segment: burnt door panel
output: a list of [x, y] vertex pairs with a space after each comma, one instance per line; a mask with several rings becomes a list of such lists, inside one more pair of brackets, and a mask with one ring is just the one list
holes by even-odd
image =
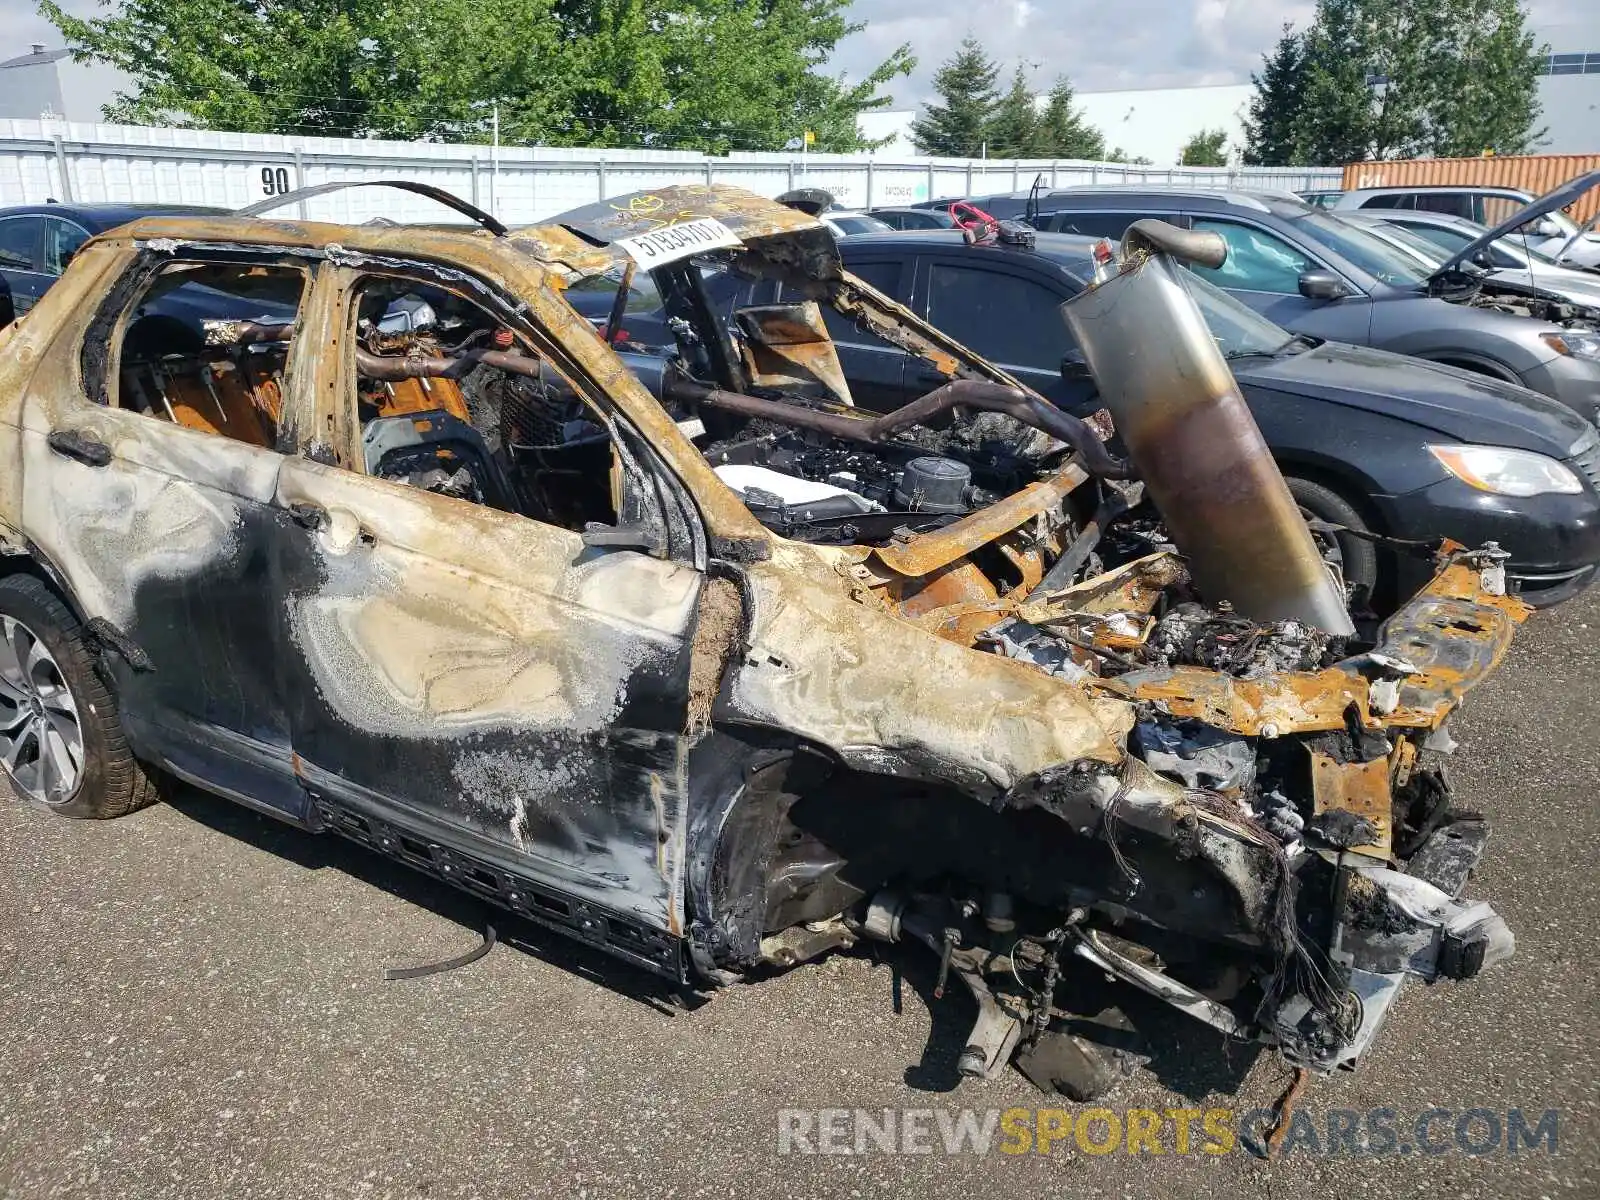
[[50, 414], [30, 405], [24, 431], [25, 522], [43, 554], [59, 572], [87, 621], [104, 621], [138, 653], [110, 656], [125, 724], [139, 751], [191, 779], [292, 818], [299, 816], [305, 800], [291, 773], [287, 721], [277, 687], [280, 627], [271, 576], [274, 543], [282, 532], [281, 515], [273, 505], [280, 454], [126, 411], [56, 400]]
[[[307, 285], [307, 272], [276, 260], [210, 260], [154, 252], [132, 261], [100, 309], [66, 328], [48, 353], [24, 408], [25, 522], [42, 553], [56, 568], [83, 616], [109, 648], [126, 730], [139, 753], [192, 780], [294, 820], [304, 813], [304, 792], [295, 782], [278, 676], [282, 627], [271, 574], [284, 517], [274, 504], [282, 455], [273, 448], [279, 418], [297, 399], [290, 343], [271, 340], [247, 347], [215, 344], [203, 322], [228, 303], [291, 320]], [[46, 379], [82, 381], [71, 386], [38, 386]]]
[[683, 799], [681, 758], [688, 692], [688, 635], [700, 589], [699, 571], [629, 551], [587, 549], [576, 532], [303, 459], [290, 459], [280, 478], [278, 506], [297, 520], [298, 537], [285, 543], [276, 569], [293, 647], [284, 664], [293, 701], [292, 738], [300, 770], [315, 794], [437, 839], [447, 846], [673, 935], [682, 932]]

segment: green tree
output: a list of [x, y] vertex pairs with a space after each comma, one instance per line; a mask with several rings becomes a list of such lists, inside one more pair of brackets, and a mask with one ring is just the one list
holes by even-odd
[[849, 0], [119, 0], [107, 16], [79, 20], [48, 0], [40, 4], [79, 58], [109, 62], [131, 76], [134, 85], [105, 108], [107, 119], [136, 123], [170, 123], [244, 131], [459, 140], [483, 140], [498, 106], [504, 142], [776, 151], [807, 127], [816, 132], [819, 150], [862, 149], [855, 116], [890, 102], [881, 87], [915, 65], [904, 46], [858, 83], [828, 76], [823, 70], [838, 42], [860, 27], [847, 20]]
[[1024, 68], [1019, 65], [1015, 70], [1010, 87], [997, 103], [987, 128], [988, 154], [998, 158], [1018, 158], [1030, 155], [1038, 148], [1040, 123], [1033, 92], [1028, 83]]
[[1226, 166], [1229, 160], [1226, 147], [1227, 135], [1223, 128], [1200, 130], [1186, 142], [1180, 154], [1179, 164], [1189, 166]]
[[1280, 166], [1296, 162], [1297, 145], [1295, 123], [1300, 116], [1305, 80], [1305, 46], [1302, 36], [1295, 33], [1291, 24], [1285, 24], [1280, 38], [1272, 53], [1263, 57], [1263, 71], [1250, 77], [1255, 88], [1245, 125], [1246, 141], [1242, 156], [1245, 163], [1251, 165]]
[[1337, 164], [1360, 160], [1435, 155], [1525, 152], [1538, 138], [1537, 74], [1542, 51], [1535, 43], [1518, 0], [1318, 0], [1315, 18], [1301, 40], [1297, 97], [1292, 76], [1286, 84], [1271, 68], [1294, 66], [1293, 56], [1276, 52], [1256, 81], [1251, 154], [1295, 163]]
[[1028, 152], [1028, 157], [1097, 160], [1105, 159], [1106, 151], [1103, 135], [1085, 120], [1081, 111], [1074, 106], [1074, 91], [1068, 79], [1064, 76], [1057, 79], [1049, 94], [1046, 106], [1037, 123], [1034, 142]]
[[934, 77], [933, 86], [941, 101], [924, 105], [923, 113], [912, 123], [912, 136], [918, 148], [925, 154], [953, 157], [977, 157], [987, 139], [998, 102], [996, 87], [998, 68], [975, 39], [968, 36], [952, 58], [944, 63]]
[[807, 128], [816, 134], [818, 150], [843, 151], [867, 148], [857, 131], [856, 115], [891, 103], [881, 88], [916, 65], [904, 45], [856, 84], [821, 73], [839, 41], [863, 27], [845, 19], [851, 0], [557, 0], [557, 16], [571, 47], [563, 79], [568, 108], [577, 124], [570, 134], [551, 139], [567, 143], [698, 148], [721, 152], [731, 149], [779, 149]]
[[1431, 112], [1430, 152], [1441, 157], [1479, 155], [1489, 150], [1502, 155], [1528, 154], [1543, 135], [1536, 83], [1547, 49], [1525, 28], [1518, 0], [1458, 0], [1452, 30], [1456, 53], [1435, 64], [1438, 99]]

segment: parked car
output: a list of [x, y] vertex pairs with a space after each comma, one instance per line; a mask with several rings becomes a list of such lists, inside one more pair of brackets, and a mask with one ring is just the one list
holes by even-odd
[[[1519, 266], [1512, 237], [1474, 249], [1487, 231], [1479, 227], [1478, 235], [1454, 249], [1447, 249], [1416, 226], [1362, 213], [1349, 213], [1343, 217], [1406, 252], [1435, 277], [1453, 271], [1469, 278], [1476, 278], [1513, 304], [1512, 296], [1548, 301], [1573, 306], [1573, 315], [1593, 320], [1600, 317], [1600, 273], [1558, 266], [1549, 260], [1523, 257]], [[1458, 219], [1428, 215], [1431, 219], [1453, 221]]]
[[820, 220], [837, 234], [841, 236], [852, 236], [867, 233], [879, 233], [889, 231], [893, 227], [874, 216], [859, 211], [838, 209], [830, 209], [820, 214]]
[[[1536, 198], [1529, 193], [1511, 188], [1442, 185], [1426, 187], [1372, 188], [1347, 191], [1331, 206], [1337, 211], [1368, 209], [1441, 213], [1463, 218], [1488, 227], [1497, 226]], [[1582, 226], [1559, 208], [1549, 212], [1526, 230], [1532, 247], [1557, 260], [1581, 266], [1600, 266], [1600, 234], [1591, 230], [1592, 221]]]
[[1532, 240], [1515, 231], [1479, 246], [1490, 230], [1475, 222], [1447, 214], [1397, 210], [1377, 210], [1371, 213], [1357, 212], [1344, 214], [1347, 219], [1370, 222], [1376, 221], [1405, 230], [1432, 243], [1450, 259], [1465, 252], [1469, 262], [1486, 270], [1497, 271], [1530, 285], [1546, 283], [1580, 285], [1592, 285], [1600, 280], [1600, 268], [1558, 264], [1554, 259], [1534, 247]]
[[869, 215], [877, 218], [893, 229], [904, 230], [954, 228], [956, 223], [946, 208], [924, 208], [900, 207], [896, 208], [878, 208], [869, 210]]
[[1057, 208], [1038, 219], [1043, 229], [1117, 239], [1136, 218], [1157, 217], [1190, 229], [1219, 231], [1229, 244], [1228, 261], [1219, 269], [1197, 268], [1197, 272], [1287, 330], [1412, 355], [1523, 385], [1560, 401], [1591, 422], [1600, 421], [1600, 337], [1587, 322], [1537, 319], [1503, 310], [1508, 306], [1470, 279], [1437, 281], [1416, 259], [1334, 213], [1316, 209], [1289, 195], [1133, 187], [1076, 189], [1051, 197]]
[[[632, 347], [671, 345], [673, 338], [666, 326], [660, 295], [649, 272], [636, 270], [630, 273], [629, 293], [624, 308], [624, 321], [619, 327], [614, 342]], [[615, 304], [616, 293], [625, 272], [619, 265], [602, 274], [592, 275], [576, 281], [568, 287], [567, 298], [572, 307], [589, 321], [602, 336], [607, 335]]]
[[[1458, 898], [1489, 831], [1481, 816], [1454, 812], [1440, 753], [1446, 719], [1504, 656], [1529, 608], [1505, 593], [1498, 551], [1440, 548], [1431, 580], [1380, 630], [1361, 632], [1244, 415], [1196, 383], [1225, 373], [1184, 292], [1164, 291], [1170, 322], [1111, 315], [1085, 334], [1084, 352], [1147, 343], [1177, 374], [1154, 395], [1241, 471], [1167, 522], [1177, 550], [1108, 519], [1105, 536], [1079, 524], [1137, 470], [1198, 461], [1155, 424], [1123, 463], [1083, 424], [841, 270], [835, 237], [814, 218], [730, 187], [695, 185], [613, 198], [517, 233], [460, 201], [484, 232], [233, 219], [149, 218], [87, 243], [30, 315], [0, 337], [0, 763], [25, 798], [63, 816], [115, 818], [153, 800], [157, 773], [172, 774], [313, 832], [336, 834], [687, 988], [709, 991], [872, 939], [921, 948], [975, 1005], [958, 1072], [990, 1077], [1019, 1054], [1043, 1086], [1096, 1095], [1118, 1074], [1090, 1033], [1105, 997], [1079, 1002], [1056, 982], [1088, 970], [1318, 1072], [1355, 1065], [1409, 978], [1469, 978], [1513, 953], [1511, 932], [1487, 904]], [[740, 349], [706, 312], [698, 270], [753, 271], [898, 336], [942, 375], [914, 410], [882, 418], [827, 399], [842, 387], [812, 303], [739, 312]], [[650, 267], [679, 344], [658, 403], [562, 298], [573, 284], [630, 258]], [[150, 356], [128, 318], [154, 292], [199, 281], [218, 293], [287, 305], [294, 319], [273, 325], [211, 318], [198, 354]], [[1118, 288], [1179, 270], [1158, 248], [1116, 263]], [[119, 363], [158, 366], [136, 387]]]
[[144, 216], [222, 214], [230, 210], [186, 205], [76, 204], [49, 203], [0, 209], [0, 275], [9, 287], [15, 316], [24, 316], [62, 273], [75, 253], [91, 237]]

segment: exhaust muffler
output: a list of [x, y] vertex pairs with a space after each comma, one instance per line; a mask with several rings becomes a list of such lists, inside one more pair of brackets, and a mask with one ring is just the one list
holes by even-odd
[[1197, 588], [1210, 604], [1227, 599], [1240, 614], [1261, 623], [1298, 619], [1337, 637], [1355, 633], [1340, 587], [1322, 559], [1312, 535], [1185, 283], [1177, 258], [1213, 268], [1226, 261], [1227, 246], [1218, 234], [1183, 230], [1148, 218], [1134, 223], [1124, 236], [1116, 272], [1063, 305], [1062, 313], [1085, 358], [1131, 458], [1188, 566]]

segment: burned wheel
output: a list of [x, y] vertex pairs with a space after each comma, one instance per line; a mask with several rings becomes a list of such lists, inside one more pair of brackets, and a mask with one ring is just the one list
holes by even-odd
[[0, 579], [0, 761], [16, 790], [27, 798], [63, 815], [96, 818], [119, 817], [155, 800], [154, 785], [134, 758], [121, 730], [115, 698], [95, 670], [92, 650], [76, 617], [42, 581], [26, 574]]

